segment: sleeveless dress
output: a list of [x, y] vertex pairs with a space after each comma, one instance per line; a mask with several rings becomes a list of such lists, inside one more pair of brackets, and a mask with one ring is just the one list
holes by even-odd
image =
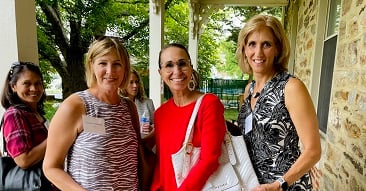
[[77, 183], [87, 190], [103, 191], [120, 190], [138, 190], [138, 160], [137, 155], [138, 145], [137, 136], [132, 124], [131, 115], [126, 100], [122, 99], [120, 103], [115, 105], [110, 105], [98, 100], [86, 90], [77, 93], [83, 101], [86, 109], [86, 115], [92, 117], [105, 119], [105, 135], [101, 134], [82, 131], [77, 137], [73, 145], [69, 151], [67, 159], [67, 171]]
[[[245, 99], [238, 116], [238, 123], [244, 137], [252, 163], [260, 184], [271, 183], [284, 175], [301, 154], [299, 146], [299, 138], [292, 120], [288, 111], [285, 105], [285, 97], [284, 92], [285, 86], [289, 79], [294, 76], [284, 72], [278, 74], [272, 79], [266, 83], [258, 99], [253, 111], [252, 112], [250, 101], [256, 81], [251, 82], [248, 95]], [[310, 191], [312, 187], [309, 173], [306, 174], [288, 188], [289, 191]]]

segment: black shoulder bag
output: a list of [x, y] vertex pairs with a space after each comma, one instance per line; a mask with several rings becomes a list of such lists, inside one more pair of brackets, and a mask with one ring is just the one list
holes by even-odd
[[[0, 159], [0, 190], [25, 191], [33, 191], [50, 190], [49, 183], [44, 176], [42, 172], [42, 161], [30, 168], [26, 169], [21, 168], [15, 163], [13, 158], [9, 156], [5, 156], [4, 154], [6, 151], [6, 143], [5, 138], [3, 133], [0, 133], [2, 134], [3, 146], [2, 144], [4, 150]], [[1, 131], [3, 132], [3, 128], [3, 124], [4, 118], [2, 118], [1, 125]], [[47, 184], [47, 186], [41, 184], [43, 183]]]

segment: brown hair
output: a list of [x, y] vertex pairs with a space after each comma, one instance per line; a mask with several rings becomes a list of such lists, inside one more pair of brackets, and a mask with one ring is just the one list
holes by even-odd
[[[158, 63], [159, 65], [159, 69], [161, 69], [161, 56], [163, 52], [167, 49], [171, 47], [179, 48], [182, 49], [187, 55], [190, 62], [191, 60], [190, 55], [187, 49], [184, 45], [177, 43], [171, 43], [164, 46], [159, 53]], [[199, 90], [200, 80], [199, 73], [194, 69], [193, 68], [191, 64], [192, 70], [192, 75], [194, 83], [194, 90]]]
[[158, 61], [159, 69], [161, 69], [161, 56], [164, 51], [169, 48], [172, 47], [180, 48], [181, 49], [187, 54], [189, 61], [191, 61], [190, 55], [187, 49], [184, 45], [177, 43], [171, 43], [167, 45], [162, 48], [159, 53]]
[[[139, 84], [139, 86], [136, 97], [135, 98], [139, 100], [141, 103], [146, 97], [144, 89], [144, 86], [140, 76], [136, 70], [132, 69], [130, 73], [130, 75], [135, 75], [137, 77]], [[125, 97], [128, 97], [128, 93], [126, 89], [127, 88], [122, 88], [124, 89], [120, 89], [120, 94]]]

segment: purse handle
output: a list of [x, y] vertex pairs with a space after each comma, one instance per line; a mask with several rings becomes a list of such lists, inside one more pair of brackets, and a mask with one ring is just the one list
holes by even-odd
[[185, 139], [183, 143], [183, 147], [184, 146], [191, 142], [193, 137], [193, 127], [198, 111], [203, 98], [205, 95], [206, 94], [202, 94], [197, 100], [195, 104], [195, 106], [191, 115], [191, 116], [186, 132]]
[[132, 101], [130, 99], [126, 98], [123, 97], [122, 99], [126, 101], [129, 109], [131, 112], [132, 124], [136, 132], [138, 141], [140, 143], [142, 143], [142, 139], [141, 139], [139, 123], [138, 113], [136, 107]]
[[2, 139], [1, 138], [1, 143], [2, 147], [0, 148], [1, 150], [0, 156], [7, 156], [6, 147], [6, 143], [5, 138], [3, 133], [3, 129], [4, 115], [1, 120], [0, 128]]

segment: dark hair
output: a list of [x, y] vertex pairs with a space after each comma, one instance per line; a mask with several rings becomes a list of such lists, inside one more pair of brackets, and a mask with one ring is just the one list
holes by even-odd
[[[11, 67], [7, 75], [3, 89], [2, 93], [1, 102], [2, 106], [6, 109], [7, 109], [12, 106], [30, 111], [30, 108], [20, 99], [16, 93], [14, 93], [11, 87], [16, 84], [18, 80], [20, 75], [27, 70], [32, 72], [38, 75], [41, 79], [43, 88], [44, 88], [43, 81], [43, 77], [39, 67], [36, 65], [30, 62], [14, 62]], [[45, 113], [44, 108], [44, 102], [46, 99], [46, 95], [44, 90], [41, 98], [37, 104], [37, 112], [42, 115], [46, 114]]]
[[[169, 48], [172, 47], [180, 48], [181, 49], [187, 54], [189, 61], [191, 61], [190, 55], [187, 49], [184, 45], [177, 43], [171, 43], [163, 47], [159, 53], [158, 63], [159, 65], [159, 69], [161, 69], [161, 56], [164, 51]], [[199, 88], [200, 80], [199, 73], [194, 69], [193, 68], [191, 64], [192, 70], [192, 75], [194, 83], [194, 90], [198, 90]]]
[[189, 59], [190, 62], [191, 60], [190, 55], [187, 49], [184, 45], [177, 43], [171, 43], [165, 46], [160, 50], [159, 55], [158, 61], [159, 69], [161, 69], [161, 54], [167, 49], [171, 47], [176, 47], [181, 49], [184, 50], [187, 55]]
[[195, 85], [194, 83], [194, 90], [199, 90], [200, 88], [200, 77], [198, 72], [194, 69], [193, 68], [192, 74]]

